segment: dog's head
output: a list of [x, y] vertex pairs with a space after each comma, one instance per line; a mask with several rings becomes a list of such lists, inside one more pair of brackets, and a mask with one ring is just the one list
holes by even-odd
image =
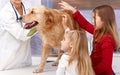
[[49, 8], [44, 7], [46, 6], [39, 5], [41, 6], [36, 6], [31, 8], [26, 15], [23, 15], [22, 18], [23, 22], [27, 23], [26, 24], [24, 27], [24, 28], [29, 29], [37, 25], [41, 26], [40, 27], [40, 28], [44, 27], [48, 28], [52, 26], [49, 25], [54, 25], [56, 21], [58, 24], [58, 21], [63, 20], [60, 18], [60, 14], [58, 12], [54, 10], [54, 12]]

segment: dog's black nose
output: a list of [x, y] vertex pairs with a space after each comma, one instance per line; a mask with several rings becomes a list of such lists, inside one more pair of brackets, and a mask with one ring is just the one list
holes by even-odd
[[22, 16], [18, 18], [18, 20], [22, 20], [23, 17]]

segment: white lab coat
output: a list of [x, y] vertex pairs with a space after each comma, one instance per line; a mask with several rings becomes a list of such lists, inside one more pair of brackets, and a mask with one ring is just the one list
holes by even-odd
[[[31, 58], [30, 43], [30, 37], [27, 37], [27, 35], [29, 31], [30, 30], [23, 29], [23, 26], [22, 28], [21, 23], [16, 21], [16, 16], [14, 11], [12, 7], [10, 2], [8, 2], [5, 6], [0, 12], [0, 70], [12, 69], [17, 68], [24, 67], [30, 65], [31, 65]], [[30, 6], [31, 8], [31, 5], [26, 3], [27, 2], [23, 2], [23, 3], [25, 7], [26, 12]], [[18, 16], [20, 16], [18, 12], [17, 11]]]

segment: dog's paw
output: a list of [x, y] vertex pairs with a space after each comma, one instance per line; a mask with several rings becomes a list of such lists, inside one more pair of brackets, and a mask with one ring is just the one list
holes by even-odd
[[53, 64], [52, 62], [52, 66], [58, 66], [58, 62], [56, 60]]
[[43, 72], [43, 69], [38, 67], [34, 69], [33, 73], [39, 73]]

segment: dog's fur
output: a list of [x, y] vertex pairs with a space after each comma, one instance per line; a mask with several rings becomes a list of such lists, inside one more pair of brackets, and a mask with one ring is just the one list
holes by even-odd
[[65, 31], [63, 23], [63, 15], [66, 15], [67, 19], [65, 23], [67, 24], [64, 24], [68, 26], [66, 27], [68, 27], [72, 30], [73, 29], [80, 28], [78, 27], [74, 27], [76, 26], [73, 17], [72, 19], [72, 15], [71, 11], [65, 10], [60, 10], [48, 8], [44, 6], [41, 5], [39, 6], [32, 7], [28, 13], [28, 14], [22, 16], [24, 22], [26, 23], [30, 23], [34, 21], [35, 21], [37, 25], [35, 26], [34, 26], [40, 33], [42, 37], [42, 53], [41, 60], [40, 64], [38, 68], [33, 71], [36, 72], [42, 72], [44, 68], [46, 61], [47, 58], [49, 54], [51, 48], [56, 48], [60, 50], [61, 42], [61, 41], [63, 38], [64, 33]]

